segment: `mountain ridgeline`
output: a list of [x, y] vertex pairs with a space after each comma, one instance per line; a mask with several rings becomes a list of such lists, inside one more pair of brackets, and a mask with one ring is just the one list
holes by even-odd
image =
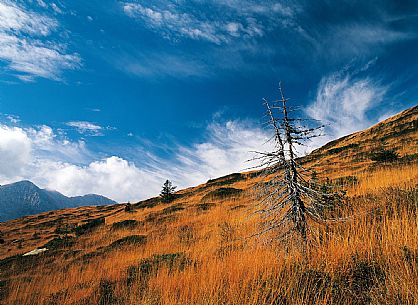
[[0, 221], [5, 221], [25, 216], [53, 210], [68, 208], [72, 208], [89, 205], [92, 206], [114, 204], [116, 202], [103, 196], [91, 194], [82, 196], [68, 197], [58, 192], [39, 188], [36, 185], [29, 181], [22, 181], [2, 186], [0, 186]]

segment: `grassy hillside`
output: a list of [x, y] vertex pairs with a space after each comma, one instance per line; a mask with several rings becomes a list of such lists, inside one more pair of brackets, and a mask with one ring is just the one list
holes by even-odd
[[[318, 229], [315, 243], [304, 256], [297, 249], [281, 244], [266, 244], [259, 238], [245, 238], [257, 230], [257, 218], [248, 216], [253, 204], [252, 186], [261, 179], [256, 173], [231, 174], [196, 187], [179, 191], [171, 204], [161, 204], [157, 197], [135, 204], [133, 211], [127, 212], [119, 205], [61, 210], [24, 218], [0, 224], [2, 242], [0, 250], [0, 304], [241, 304], [415, 304], [418, 299], [418, 220], [417, 216], [418, 196], [417, 128], [418, 106], [408, 110], [366, 130], [329, 143], [301, 160], [306, 165], [314, 167], [322, 178], [328, 177], [347, 189], [349, 198], [341, 213], [351, 217], [346, 221]], [[400, 157], [390, 162], [371, 161], [370, 157], [378, 149], [396, 150]], [[36, 248], [49, 248], [45, 253], [31, 256], [20, 255]]]
[[371, 160], [371, 155], [383, 149], [396, 151], [400, 157], [399, 163], [416, 163], [418, 159], [418, 105], [402, 112], [379, 123], [366, 130], [349, 135], [331, 142], [316, 150], [302, 160], [305, 165], [324, 173], [324, 176], [338, 177], [344, 174], [349, 174], [354, 175], [379, 166], [379, 164]]

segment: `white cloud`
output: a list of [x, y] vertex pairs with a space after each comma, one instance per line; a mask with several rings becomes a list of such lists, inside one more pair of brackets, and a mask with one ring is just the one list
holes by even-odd
[[191, 147], [179, 147], [176, 156], [176, 160], [169, 165], [177, 169], [173, 172], [177, 176], [175, 180], [184, 183], [189, 186], [204, 182], [207, 178], [214, 178], [236, 172], [240, 172], [257, 164], [253, 162], [246, 162], [255, 156], [252, 151], [268, 150], [272, 147], [262, 145], [268, 140], [268, 132], [260, 128], [249, 122], [237, 121], [228, 121], [224, 123], [215, 122], [209, 125], [207, 131], [207, 137], [206, 141], [192, 145]]
[[[295, 15], [296, 9], [293, 4], [286, 3], [280, 4], [275, 1], [258, 2], [253, 0], [195, 1], [192, 6], [182, 2], [175, 2], [166, 0], [158, 1], [145, 1], [147, 2], [127, 1], [121, 3], [121, 9], [124, 14], [134, 20], [140, 27], [145, 28], [168, 40], [173, 43], [179, 44], [187, 40], [191, 40], [205, 43], [206, 47], [197, 51], [193, 48], [185, 50], [181, 46], [174, 50], [154, 48], [153, 53], [142, 49], [136, 49], [132, 52], [127, 50], [125, 54], [117, 54], [109, 56], [109, 61], [118, 68], [128, 73], [143, 77], [175, 77], [179, 78], [196, 77], [211, 78], [219, 71], [225, 72], [249, 70], [253, 73], [272, 69], [271, 64], [275, 53], [285, 48], [281, 46], [272, 46], [267, 44], [265, 39], [269, 33], [278, 28], [291, 30], [296, 26]], [[257, 56], [257, 61], [248, 59]], [[290, 47], [286, 47], [287, 53]], [[253, 65], [257, 62], [257, 68]]]
[[240, 15], [247, 15], [258, 14], [263, 16], [277, 14], [281, 16], [293, 16], [298, 9], [298, 7], [293, 4], [290, 7], [290, 2], [286, 3], [289, 5], [275, 1], [265, 1], [239, 0], [215, 0], [211, 3], [222, 6], [227, 9], [235, 11]]
[[16, 124], [20, 122], [20, 117], [15, 115], [6, 115], [6, 117], [12, 124]]
[[356, 78], [356, 76], [343, 71], [322, 78], [319, 84], [315, 100], [307, 107], [306, 112], [309, 116], [322, 122], [327, 125], [325, 130], [326, 136], [321, 141], [327, 141], [367, 128], [377, 121], [368, 117], [368, 113], [381, 102], [388, 88], [382, 85], [370, 78]]
[[51, 7], [54, 11], [55, 12], [58, 14], [62, 14], [63, 13], [61, 9], [54, 3], [53, 4], [52, 2]]
[[37, 0], [38, 5], [44, 8], [47, 8], [49, 6], [42, 0]]
[[239, 32], [242, 28], [242, 25], [240, 23], [234, 22], [230, 22], [226, 24], [226, 29], [228, 33], [232, 36], [239, 36]]
[[397, 42], [417, 39], [418, 36], [416, 32], [396, 30], [392, 28], [386, 22], [366, 23], [359, 21], [340, 25], [331, 25], [326, 31], [318, 32], [322, 34], [314, 39], [319, 52], [322, 52], [328, 56], [343, 58], [353, 57], [355, 55], [364, 55], [368, 54], [375, 56], [385, 49], [386, 46]]
[[261, 145], [266, 141], [267, 136], [265, 131], [248, 122], [236, 121], [228, 121], [223, 123], [215, 122], [208, 126], [205, 141], [189, 146], [174, 146], [171, 159], [163, 159], [150, 152], [139, 154], [143, 157], [134, 163], [116, 155], [100, 158], [87, 149], [85, 142], [73, 142], [61, 136], [48, 126], [41, 126], [28, 128], [8, 127], [0, 124], [0, 152], [2, 156], [0, 166], [0, 183], [4, 184], [27, 178], [40, 186], [59, 191], [70, 196], [92, 193], [102, 194], [118, 201], [133, 201], [158, 195], [162, 184], [165, 179], [170, 179], [181, 188], [195, 185], [204, 182], [208, 179], [243, 170], [253, 164], [245, 162], [253, 156], [249, 151], [262, 149]]
[[85, 121], [71, 121], [66, 123], [67, 126], [76, 128], [79, 133], [83, 134], [98, 135], [102, 135], [103, 127], [93, 123]]
[[20, 178], [26, 165], [31, 161], [31, 154], [32, 144], [30, 139], [27, 134], [23, 129], [15, 127], [9, 127], [2, 125], [4, 126], [0, 126], [0, 177], [4, 178], [6, 177], [12, 180]]
[[157, 53], [148, 53], [143, 55], [133, 56], [128, 56], [125, 58], [122, 56], [117, 59], [117, 66], [127, 73], [139, 76], [155, 76], [166, 75], [174, 77], [178, 77], [209, 76], [211, 73], [204, 64], [197, 61], [190, 57], [180, 56], [182, 55], [163, 53], [165, 54]]
[[84, 141], [72, 142], [55, 134], [52, 128], [48, 126], [30, 127], [31, 128], [10, 127], [0, 124], [0, 152], [2, 156], [0, 160], [0, 183], [4, 184], [24, 179], [28, 179], [42, 187], [58, 190], [67, 195], [78, 195], [88, 193], [100, 193], [118, 199], [128, 198], [135, 193], [138, 197], [138, 188], [129, 186], [138, 182], [138, 178], [145, 175], [138, 175], [139, 171], [135, 166], [120, 158], [110, 157], [103, 160], [95, 161], [92, 153], [87, 150]]
[[61, 191], [66, 194], [75, 195], [94, 193], [103, 195], [119, 201], [135, 200], [158, 194], [162, 179], [158, 179], [150, 173], [139, 169], [135, 165], [122, 158], [116, 156], [112, 156], [104, 159], [92, 162], [84, 166], [78, 166], [73, 164], [62, 162], [52, 162], [48, 160], [39, 160], [40, 174], [34, 180], [48, 186], [48, 188]]
[[38, 13], [31, 12], [20, 6], [9, 1], [0, 0], [0, 60], [7, 63], [9, 69], [18, 72], [17, 77], [25, 81], [31, 81], [36, 77], [42, 77], [56, 80], [60, 80], [61, 74], [63, 70], [72, 69], [77, 69], [80, 65], [80, 57], [76, 54], [66, 54], [64, 44], [50, 40], [46, 41], [51, 35], [51, 33], [57, 30], [59, 25], [56, 20]]
[[[266, 10], [252, 11], [251, 14], [247, 11], [235, 12], [235, 17], [216, 16], [218, 15], [207, 16], [207, 7], [202, 7], [200, 13], [186, 12], [182, 11], [180, 6], [165, 5], [163, 9], [155, 6], [145, 6], [138, 3], [124, 3], [123, 8], [126, 15], [132, 18], [142, 21], [144, 26], [161, 33], [164, 38], [175, 40], [180, 37], [184, 37], [195, 40], [205, 40], [217, 44], [228, 43], [233, 37], [259, 37], [264, 35], [265, 27], [262, 21], [255, 18], [255, 14], [264, 13], [272, 14], [272, 10], [267, 10], [267, 6], [258, 6]], [[214, 4], [219, 6], [219, 2]]]
[[0, 30], [5, 31], [15, 31], [38, 35], [47, 36], [53, 29], [57, 27], [57, 21], [45, 16], [34, 13], [29, 12], [18, 6], [8, 1], [0, 1]]

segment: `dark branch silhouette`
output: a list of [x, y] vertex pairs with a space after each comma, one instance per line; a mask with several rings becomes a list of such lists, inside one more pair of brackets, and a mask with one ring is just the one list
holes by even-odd
[[166, 180], [162, 188], [160, 195], [162, 201], [166, 203], [167, 203], [171, 202], [174, 198], [174, 192], [176, 188], [176, 186], [173, 186], [171, 181], [170, 180]]
[[258, 167], [262, 169], [265, 179], [256, 185], [255, 192], [257, 201], [255, 213], [260, 214], [262, 218], [263, 228], [253, 236], [269, 233], [273, 240], [280, 240], [296, 234], [306, 244], [308, 240], [308, 235], [310, 231], [309, 222], [320, 223], [337, 220], [337, 218], [328, 217], [326, 211], [342, 201], [343, 193], [336, 191], [331, 187], [319, 184], [315, 174], [313, 179], [309, 177], [310, 171], [302, 167], [297, 161], [296, 146], [305, 144], [308, 140], [320, 136], [320, 131], [323, 126], [312, 128], [303, 126], [304, 119], [290, 118], [287, 102], [280, 83], [279, 88], [281, 100], [270, 103], [265, 99], [263, 100], [269, 125], [274, 133], [270, 140], [273, 144], [273, 150], [269, 152], [256, 152], [252, 160], [258, 162]]

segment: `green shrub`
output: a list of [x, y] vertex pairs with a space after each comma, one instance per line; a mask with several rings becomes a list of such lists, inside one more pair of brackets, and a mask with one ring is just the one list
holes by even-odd
[[7, 295], [9, 290], [8, 289], [9, 284], [10, 280], [0, 280], [0, 300], [6, 299], [5, 298]]
[[369, 260], [359, 259], [357, 257], [353, 257], [351, 268], [345, 273], [340, 275], [334, 279], [332, 287], [332, 292], [334, 304], [344, 304], [349, 302], [354, 305], [366, 305], [371, 303], [372, 299], [370, 293], [373, 288], [385, 281], [385, 273], [381, 266], [377, 264], [377, 262]]
[[335, 185], [339, 186], [350, 185], [358, 184], [358, 178], [355, 176], [343, 176], [345, 177], [340, 177], [336, 179], [333, 181]]
[[415, 266], [415, 268], [418, 268], [418, 251], [414, 251], [406, 246], [403, 246], [401, 249], [403, 258], [408, 265], [412, 268]]
[[154, 255], [150, 258], [144, 259], [139, 263], [139, 269], [143, 274], [147, 274], [156, 273], [157, 270], [164, 266], [171, 272], [177, 269], [180, 270], [184, 270], [185, 266], [190, 263], [189, 258], [188, 260], [184, 253], [168, 253], [166, 254], [158, 254]]
[[141, 260], [138, 265], [130, 266], [127, 270], [127, 275], [126, 284], [129, 288], [135, 283], [139, 283], [139, 291], [143, 292], [146, 287], [147, 287], [150, 276], [156, 275], [159, 269], [163, 267], [168, 268], [169, 272], [176, 270], [183, 271], [186, 265], [190, 265], [190, 260], [182, 253], [169, 253], [165, 254], [158, 254], [148, 258]]

